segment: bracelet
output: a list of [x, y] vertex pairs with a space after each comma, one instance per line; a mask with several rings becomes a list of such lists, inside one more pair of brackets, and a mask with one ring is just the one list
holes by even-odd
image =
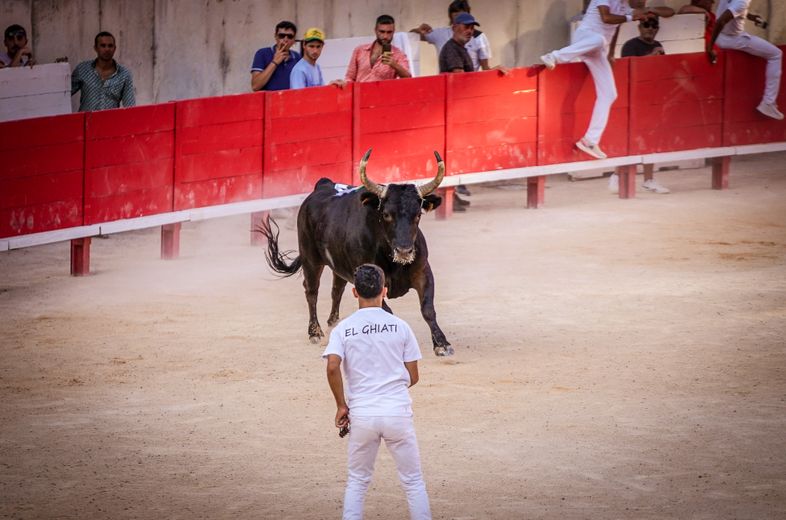
[[633, 20], [633, 16], [630, 14], [626, 14], [625, 17], [628, 22], [634, 21]]

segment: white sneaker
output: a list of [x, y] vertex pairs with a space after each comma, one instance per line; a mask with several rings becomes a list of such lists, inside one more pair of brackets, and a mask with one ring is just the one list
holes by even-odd
[[578, 149], [593, 157], [597, 159], [606, 159], [607, 155], [603, 152], [597, 144], [591, 144], [583, 138], [575, 144]]
[[552, 70], [556, 67], [557, 63], [555, 58], [552, 53], [548, 53], [540, 56], [540, 61], [545, 65], [547, 69]]
[[608, 188], [611, 193], [614, 194], [618, 194], [619, 192], [619, 176], [616, 174], [612, 174], [609, 178], [608, 184]]
[[784, 120], [784, 114], [780, 112], [777, 106], [773, 104], [766, 103], [762, 101], [757, 107], [757, 110], [764, 115], [768, 117], [772, 118], [776, 120]]
[[646, 190], [659, 194], [666, 194], [670, 193], [670, 190], [659, 183], [653, 179], [644, 181], [642, 187]]

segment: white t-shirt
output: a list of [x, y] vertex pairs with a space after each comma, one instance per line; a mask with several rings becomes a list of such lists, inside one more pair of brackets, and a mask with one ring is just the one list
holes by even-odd
[[744, 31], [745, 20], [750, 4], [750, 0], [720, 0], [716, 10], [716, 15], [718, 18], [727, 10], [731, 11], [734, 18], [724, 26], [720, 33], [731, 36], [741, 35]]
[[618, 26], [617, 24], [608, 24], [603, 21], [598, 8], [600, 6], [608, 6], [611, 14], [626, 16], [632, 14], [633, 11], [627, 0], [592, 0], [588, 6], [585, 14], [576, 32], [586, 32], [600, 34], [609, 45]]
[[[480, 59], [490, 59], [492, 55], [489, 41], [485, 34], [481, 32], [481, 34], [472, 38], [465, 46], [472, 60], [475, 71], [480, 70]], [[452, 27], [441, 27], [433, 30], [425, 35], [425, 40], [435, 46], [437, 55], [439, 55], [443, 47], [453, 36]]]
[[381, 416], [412, 416], [411, 399], [409, 393], [410, 377], [404, 363], [422, 359], [419, 346], [409, 324], [378, 307], [368, 307], [358, 310], [338, 324], [331, 332], [329, 342], [322, 356], [324, 359], [330, 354], [341, 356], [347, 400], [351, 415], [360, 417]]

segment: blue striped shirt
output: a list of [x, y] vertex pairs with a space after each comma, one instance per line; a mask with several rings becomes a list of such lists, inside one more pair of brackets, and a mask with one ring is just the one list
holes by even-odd
[[116, 71], [104, 81], [95, 67], [97, 60], [89, 60], [81, 63], [74, 69], [71, 79], [71, 91], [72, 95], [81, 90], [81, 95], [79, 111], [93, 111], [119, 108], [121, 103], [126, 107], [131, 107], [136, 105], [132, 74], [128, 69], [115, 62]]

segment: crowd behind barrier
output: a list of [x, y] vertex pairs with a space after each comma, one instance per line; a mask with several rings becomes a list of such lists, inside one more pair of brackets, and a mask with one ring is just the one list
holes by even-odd
[[[342, 90], [332, 87], [198, 99], [139, 107], [0, 123], [0, 149], [4, 160], [0, 184], [0, 236], [8, 249], [10, 237], [217, 205], [307, 193], [319, 177], [329, 176], [339, 182], [358, 183], [356, 166], [366, 148], [375, 148], [368, 172], [380, 182], [411, 181], [433, 177], [433, 150], [446, 158], [448, 187], [453, 175], [481, 183], [485, 172], [571, 163], [585, 159], [570, 145], [589, 119], [595, 89], [583, 64], [569, 64], [547, 73], [540, 67], [514, 69], [506, 76], [493, 71], [408, 79], [394, 82], [355, 83]], [[722, 54], [719, 64], [710, 65], [702, 53], [617, 60], [615, 75], [621, 95], [613, 110], [607, 140], [610, 159], [681, 150], [786, 142], [786, 123], [765, 118], [755, 110], [763, 80], [764, 61], [733, 50]]]

